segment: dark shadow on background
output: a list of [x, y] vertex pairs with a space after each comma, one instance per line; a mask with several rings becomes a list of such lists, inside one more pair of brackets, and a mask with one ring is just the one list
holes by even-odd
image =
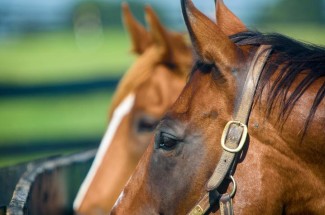
[[99, 78], [88, 80], [75, 82], [63, 83], [48, 84], [28, 85], [22, 85], [6, 84], [4, 83], [0, 84], [0, 99], [2, 98], [22, 96], [38, 96], [42, 95], [51, 96], [58, 96], [62, 95], [83, 93], [91, 91], [100, 90], [115, 90], [116, 87], [121, 77], [117, 77], [115, 78]]

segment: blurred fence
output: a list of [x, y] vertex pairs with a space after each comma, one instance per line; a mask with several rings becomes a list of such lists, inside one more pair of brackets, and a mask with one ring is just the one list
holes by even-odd
[[82, 81], [65, 83], [47, 84], [31, 85], [33, 86], [27, 85], [20, 85], [4, 84], [0, 84], [0, 98], [6, 97], [25, 96], [37, 96], [41, 95], [50, 96], [57, 96], [61, 94], [68, 94], [83, 93], [88, 91], [99, 90], [109, 90], [111, 91], [115, 89], [119, 81], [119, 78], [109, 78], [105, 79], [101, 78], [99, 79]]
[[5, 177], [3, 173], [7, 173], [6, 176], [11, 178], [11, 180], [6, 180], [6, 183], [1, 183], [0, 186], [1, 191], [0, 206], [3, 214], [6, 210], [7, 215], [38, 214], [56, 214], [73, 214], [72, 204], [76, 194], [85, 176], [89, 169], [96, 152], [96, 150], [91, 150], [85, 152], [66, 156], [49, 159], [41, 162], [31, 163], [10, 168], [0, 169], [0, 178]]

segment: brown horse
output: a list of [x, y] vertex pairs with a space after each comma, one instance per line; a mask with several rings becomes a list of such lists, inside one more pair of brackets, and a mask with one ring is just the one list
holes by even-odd
[[197, 62], [183, 91], [175, 103], [167, 113], [157, 128], [155, 139], [149, 146], [111, 214], [197, 214], [210, 213], [221, 214], [317, 214], [325, 214], [325, 49], [313, 45], [301, 43], [277, 34], [264, 34], [247, 30], [238, 18], [227, 9], [221, 0], [217, 1], [217, 25], [198, 10], [190, 0], [182, 0], [183, 15], [197, 56]]
[[114, 97], [109, 115], [110, 119], [110, 123], [101, 143], [97, 155], [87, 176], [80, 189], [74, 204], [75, 211], [79, 214], [100, 214], [109, 212], [123, 188], [136, 166], [143, 153], [153, 136], [153, 132], [160, 119], [169, 107], [174, 103], [185, 84], [189, 69], [192, 64], [192, 53], [189, 44], [183, 34], [170, 32], [164, 28], [150, 7], [146, 7], [146, 17], [150, 27], [150, 31], [147, 31], [140, 23], [135, 20], [130, 11], [128, 6], [124, 4], [123, 9], [124, 23], [131, 37], [133, 45], [132, 51], [138, 55], [137, 59], [123, 78], [120, 83]]

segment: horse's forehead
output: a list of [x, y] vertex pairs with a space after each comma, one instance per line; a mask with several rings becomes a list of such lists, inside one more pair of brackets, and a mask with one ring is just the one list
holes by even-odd
[[[146, 49], [144, 53], [139, 56], [124, 76], [122, 81], [120, 82], [119, 87], [116, 93], [115, 99], [113, 102], [113, 108], [125, 97], [130, 93], [134, 92], [134, 93], [138, 94], [138, 90], [140, 86], [147, 85], [146, 88], [150, 88], [155, 87], [158, 85], [157, 83], [165, 83], [166, 86], [171, 85], [172, 82], [175, 86], [171, 86], [171, 88], [176, 90], [172, 97], [173, 102], [179, 94], [180, 90], [179, 88], [183, 88], [185, 78], [184, 74], [186, 73], [185, 68], [189, 67], [191, 59], [192, 59], [191, 52], [183, 47], [183, 42], [184, 41], [180, 40], [177, 46], [172, 49], [178, 50], [177, 54], [173, 56], [173, 60], [179, 68], [178, 75], [174, 74], [176, 73], [170, 69], [169, 71], [163, 71], [166, 73], [164, 74], [156, 71], [158, 66], [160, 67], [166, 63], [166, 57], [163, 53], [162, 47], [156, 45], [152, 45]], [[179, 76], [175, 80], [174, 76]], [[177, 83], [181, 81], [181, 84]], [[154, 81], [156, 84], [153, 85]]]
[[154, 113], [158, 115], [162, 115], [166, 110], [177, 98], [181, 91], [185, 85], [185, 79], [174, 72], [174, 71], [167, 67], [162, 65], [159, 65], [154, 68], [152, 75], [144, 82], [140, 85], [136, 91], [137, 97], [135, 106], [139, 109], [141, 109], [146, 112], [150, 112]]
[[124, 75], [119, 83], [118, 87], [115, 93], [109, 115], [111, 116], [113, 111], [123, 100], [125, 98], [131, 93], [135, 93], [135, 90], [151, 76], [153, 68], [158, 64], [161, 58], [158, 51], [152, 46], [146, 50], [143, 54], [139, 56]]
[[154, 65], [156, 65], [161, 62], [163, 62], [163, 55], [158, 46], [154, 45], [152, 45], [146, 49], [145, 52], [138, 56], [134, 62], [128, 70], [126, 74], [126, 76], [132, 74], [141, 74], [148, 71], [149, 70], [151, 71]]

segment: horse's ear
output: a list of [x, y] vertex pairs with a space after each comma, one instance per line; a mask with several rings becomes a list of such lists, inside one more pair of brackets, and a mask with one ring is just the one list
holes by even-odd
[[214, 63], [220, 69], [227, 69], [238, 67], [239, 60], [241, 51], [228, 37], [225, 33], [223, 33], [219, 26], [213, 22], [196, 8], [193, 4], [191, 0], [182, 0], [182, 9], [185, 22], [189, 31], [192, 42], [196, 52], [200, 56], [201, 60], [207, 63]]
[[130, 36], [132, 44], [132, 51], [138, 54], [142, 54], [147, 47], [149, 46], [150, 42], [150, 38], [149, 34], [143, 25], [140, 24], [133, 16], [127, 3], [123, 3], [122, 6], [123, 15], [123, 19], [124, 25], [128, 32]]
[[240, 32], [246, 31], [247, 29], [246, 27], [240, 19], [234, 14], [230, 11], [224, 3], [223, 0], [216, 0], [216, 17], [217, 23], [220, 28], [225, 34], [229, 36]]
[[163, 52], [166, 56], [166, 57], [170, 58], [172, 53], [171, 54], [172, 49], [168, 33], [159, 20], [157, 16], [151, 7], [147, 5], [145, 8], [146, 14], [146, 19], [149, 25], [151, 37], [152, 37], [153, 43], [157, 44], [160, 48], [161, 47]]

